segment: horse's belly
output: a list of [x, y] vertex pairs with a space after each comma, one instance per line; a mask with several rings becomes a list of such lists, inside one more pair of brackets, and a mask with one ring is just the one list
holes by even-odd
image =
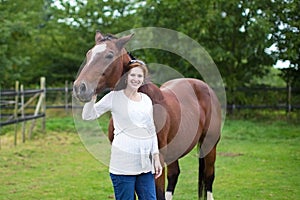
[[187, 153], [198, 143], [203, 127], [205, 116], [204, 110], [203, 110], [199, 101], [199, 94], [197, 94], [193, 84], [189, 81], [184, 79], [175, 79], [164, 84], [161, 89], [164, 94], [170, 98], [172, 96], [174, 100], [168, 100], [169, 104], [169, 108], [173, 110], [170, 113], [177, 116], [170, 116], [171, 122], [170, 126], [170, 130], [168, 138], [168, 145], [166, 146], [166, 150], [167, 154], [166, 158], [168, 162], [173, 162]]

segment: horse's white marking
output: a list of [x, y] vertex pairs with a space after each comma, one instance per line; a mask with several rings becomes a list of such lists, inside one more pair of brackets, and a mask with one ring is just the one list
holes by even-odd
[[100, 53], [106, 50], [106, 46], [108, 46], [104, 43], [102, 44], [96, 45], [91, 51], [92, 54], [90, 60], [88, 64], [91, 63], [97, 53]]
[[213, 193], [211, 192], [207, 192], [207, 200], [214, 200], [213, 195]]
[[173, 194], [172, 196], [172, 192], [167, 191], [165, 194], [165, 196], [166, 200], [172, 200]]

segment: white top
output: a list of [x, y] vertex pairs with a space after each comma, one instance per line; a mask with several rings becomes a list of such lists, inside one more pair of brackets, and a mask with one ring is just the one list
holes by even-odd
[[107, 111], [111, 111], [113, 120], [114, 130], [114, 139], [112, 143], [109, 171], [114, 174], [135, 175], [151, 171], [154, 172], [153, 162], [151, 158], [153, 154], [159, 153], [157, 138], [153, 118], [153, 108], [151, 99], [145, 93], [138, 93], [142, 96], [141, 101], [131, 101], [125, 94], [123, 89], [119, 91], [112, 91], [106, 95], [99, 101], [96, 104], [95, 101], [91, 101], [85, 104], [83, 108], [82, 117], [85, 120], [92, 120], [98, 118]]

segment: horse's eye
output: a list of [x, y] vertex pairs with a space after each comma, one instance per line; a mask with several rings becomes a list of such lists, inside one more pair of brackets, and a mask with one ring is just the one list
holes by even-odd
[[108, 59], [112, 59], [114, 56], [115, 55], [111, 52], [110, 52], [104, 57]]

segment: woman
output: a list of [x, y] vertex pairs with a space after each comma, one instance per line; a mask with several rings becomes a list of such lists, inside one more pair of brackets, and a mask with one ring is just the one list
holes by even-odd
[[110, 111], [112, 115], [114, 128], [114, 138], [112, 144], [109, 170], [111, 179], [114, 187], [114, 191], [116, 200], [133, 200], [135, 190], [140, 200], [155, 200], [156, 198], [154, 178], [158, 178], [162, 173], [162, 167], [159, 158], [158, 142], [153, 119], [153, 112], [152, 101], [146, 94], [138, 92], [139, 87], [142, 85], [148, 73], [147, 66], [141, 61], [133, 60], [129, 62], [128, 71], [122, 78], [116, 89], [105, 95], [101, 100], [96, 103], [96, 96], [94, 96], [92, 101], [85, 104], [83, 109], [82, 116], [83, 120], [91, 120], [99, 117], [106, 112]]

